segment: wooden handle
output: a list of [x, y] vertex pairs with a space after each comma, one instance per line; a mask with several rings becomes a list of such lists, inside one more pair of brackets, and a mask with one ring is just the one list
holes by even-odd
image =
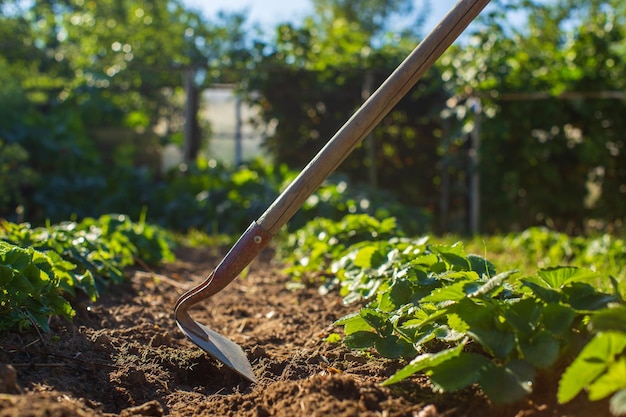
[[353, 115], [328, 142], [285, 190], [277, 198], [273, 203], [256, 222], [268, 232], [273, 235], [295, 214], [306, 200], [345, 159], [353, 150], [375, 127], [416, 83], [473, 20], [489, 2], [489, 0], [460, 0], [436, 27], [412, 52], [365, 103]]

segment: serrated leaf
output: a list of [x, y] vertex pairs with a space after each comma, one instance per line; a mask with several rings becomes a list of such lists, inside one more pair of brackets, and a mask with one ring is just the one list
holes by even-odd
[[540, 369], [542, 368], [546, 368], [554, 364], [558, 358], [560, 345], [558, 341], [554, 335], [546, 331], [543, 331], [534, 336], [530, 339], [524, 339], [519, 342], [519, 346], [525, 359], [535, 367]]
[[443, 392], [450, 392], [464, 388], [478, 381], [483, 368], [487, 366], [489, 359], [482, 355], [475, 353], [467, 353], [461, 352], [458, 357], [454, 357], [436, 366], [429, 369], [426, 373], [430, 378], [435, 390]]
[[512, 302], [506, 306], [503, 311], [503, 314], [508, 324], [515, 328], [521, 335], [529, 336], [534, 332], [542, 311], [542, 305], [536, 300], [532, 298], [527, 298]]
[[465, 299], [456, 304], [455, 311], [460, 317], [464, 321], [469, 325], [468, 334], [490, 353], [500, 359], [506, 359], [515, 346], [515, 336], [513, 332], [501, 327], [498, 323], [498, 309], [494, 302], [482, 304], [473, 299]]
[[465, 258], [457, 254], [448, 252], [439, 252], [440, 254], [450, 266], [452, 270], [461, 271], [467, 271], [471, 270], [470, 262]]
[[369, 348], [374, 346], [379, 337], [376, 333], [368, 331], [358, 331], [348, 334], [344, 338], [344, 343], [348, 348], [352, 349], [361, 350]]
[[600, 292], [592, 285], [585, 283], [576, 282], [567, 287], [563, 288], [563, 292], [567, 298], [567, 302], [574, 308], [578, 310], [584, 310], [588, 311], [601, 309], [606, 307], [610, 303], [616, 301], [615, 297], [612, 295]]
[[451, 359], [458, 356], [461, 352], [465, 344], [460, 344], [452, 348], [446, 349], [436, 353], [428, 353], [420, 355], [414, 359], [407, 365], [382, 383], [382, 385], [390, 385], [401, 381], [416, 373], [426, 369], [434, 367]]
[[398, 307], [407, 303], [408, 303], [411, 298], [412, 291], [410, 282], [404, 279], [396, 279], [392, 284], [389, 292], [390, 296], [390, 300]]
[[374, 309], [368, 308], [362, 308], [359, 314], [369, 325], [378, 331], [388, 325], [388, 316], [383, 312]]
[[16, 270], [21, 271], [28, 266], [31, 261], [32, 257], [27, 250], [18, 247], [14, 247], [13, 249], [5, 253], [3, 263], [11, 267]]
[[15, 288], [15, 289], [24, 293], [31, 293], [34, 288], [30, 281], [20, 272], [14, 270], [13, 278], [11, 282], [11, 287]]
[[359, 331], [369, 331], [373, 330], [372, 326], [367, 323], [360, 315], [359, 313], [353, 313], [342, 318], [334, 322], [334, 326], [343, 325], [344, 327], [344, 333], [347, 335]]
[[575, 316], [575, 312], [571, 307], [555, 303], [551, 303], [544, 306], [542, 314], [543, 318], [542, 319], [543, 324], [546, 329], [556, 335], [560, 335], [569, 331]]
[[508, 357], [515, 346], [515, 336], [513, 333], [502, 331], [494, 327], [479, 327], [471, 326], [467, 333], [474, 339], [482, 345], [485, 349], [496, 357], [503, 360]]
[[374, 345], [376, 349], [382, 356], [386, 358], [393, 359], [401, 357], [404, 353], [406, 348], [406, 343], [402, 342], [397, 336], [393, 335], [389, 335], [389, 336], [376, 340]]
[[605, 373], [599, 376], [588, 388], [589, 393], [588, 398], [592, 401], [596, 401], [604, 398], [622, 389], [626, 389], [626, 358], [621, 357], [617, 362], [612, 363]]
[[537, 272], [537, 276], [550, 288], [555, 289], [561, 288], [565, 285], [571, 282], [582, 282], [594, 277], [598, 277], [598, 273], [588, 270], [570, 266], [566, 267], [562, 266], [560, 267], [554, 267], [542, 269]]
[[504, 366], [498, 366], [490, 361], [483, 369], [479, 383], [485, 394], [496, 404], [510, 404], [523, 398], [532, 392], [532, 384], [535, 374], [533, 367], [525, 361], [519, 360], [513, 360]]
[[591, 330], [595, 332], [606, 331], [618, 331], [626, 333], [626, 306], [621, 305], [617, 307], [601, 310], [594, 313], [591, 317], [589, 325]]
[[465, 333], [469, 330], [469, 326], [458, 314], [454, 313], [447, 315], [447, 318], [448, 326], [455, 331], [461, 333]]
[[557, 397], [559, 403], [565, 403], [573, 399], [584, 388], [588, 386], [600, 375], [607, 369], [609, 361], [617, 354], [622, 352], [626, 346], [626, 334], [615, 332], [604, 332], [596, 334], [593, 338], [582, 350], [572, 363], [563, 374], [559, 382], [559, 386]]
[[371, 245], [360, 249], [357, 253], [354, 261], [354, 265], [361, 268], [377, 268], [387, 259], [381, 254], [378, 246]]
[[561, 300], [561, 294], [556, 290], [545, 287], [540, 279], [536, 277], [528, 277], [521, 280], [522, 284], [530, 289], [536, 297], [547, 303], [559, 303]]
[[0, 265], [0, 284], [1, 286], [6, 288], [7, 284], [12, 281], [13, 277], [13, 270], [9, 267], [5, 265]]
[[467, 260], [469, 261], [471, 270], [477, 272], [481, 276], [486, 276], [490, 277], [496, 274], [496, 270], [494, 264], [483, 257], [473, 254], [467, 255]]
[[433, 303], [438, 303], [448, 301], [457, 301], [465, 298], [467, 294], [465, 290], [466, 286], [470, 281], [458, 281], [451, 284], [435, 289], [432, 293], [425, 297], [421, 299], [422, 302]]

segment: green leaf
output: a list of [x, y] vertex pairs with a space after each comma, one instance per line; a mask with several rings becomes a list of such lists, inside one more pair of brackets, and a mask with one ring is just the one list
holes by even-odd
[[542, 311], [542, 304], [533, 298], [526, 298], [513, 301], [503, 309], [503, 314], [508, 324], [514, 327], [516, 331], [527, 337], [534, 332]]
[[465, 258], [461, 256], [454, 253], [444, 252], [439, 252], [440, 254], [450, 266], [452, 270], [459, 271], [467, 271], [471, 270], [470, 262]]
[[376, 340], [375, 345], [376, 350], [385, 358], [393, 359], [401, 357], [404, 353], [407, 347], [407, 343], [400, 340], [396, 335], [390, 335]]
[[622, 305], [614, 308], [609, 308], [595, 312], [591, 317], [589, 325], [591, 330], [595, 332], [606, 331], [618, 331], [626, 333], [626, 306]]
[[374, 309], [368, 308], [362, 308], [359, 314], [368, 324], [376, 330], [379, 331], [384, 328], [389, 324], [388, 320], [388, 316], [384, 313], [380, 311]]
[[481, 276], [486, 276], [490, 277], [496, 274], [496, 270], [494, 264], [483, 257], [476, 255], [470, 253], [467, 257], [468, 262], [469, 260], [471, 270], [477, 272]]
[[614, 356], [622, 352], [626, 346], [626, 334], [615, 332], [604, 332], [596, 334], [592, 340], [587, 344], [561, 377], [557, 396], [559, 403], [565, 403], [573, 399], [584, 388], [588, 386], [600, 375], [607, 369], [609, 363]]
[[509, 356], [515, 346], [515, 335], [512, 333], [500, 330], [494, 327], [485, 327], [471, 326], [467, 333], [473, 337], [478, 342], [489, 352], [499, 359], [503, 360]]
[[524, 359], [537, 368], [546, 368], [554, 364], [558, 358], [559, 354], [559, 342], [553, 334], [546, 331], [543, 331], [534, 336], [530, 339], [524, 339], [519, 342], [519, 346], [522, 352]]
[[342, 318], [338, 320], [334, 323], [335, 326], [344, 325], [344, 333], [347, 335], [359, 331], [372, 331], [373, 329], [371, 325], [364, 320], [362, 316], [358, 313], [353, 313]]
[[553, 289], [548, 288], [543, 285], [542, 286], [543, 282], [536, 277], [528, 277], [521, 280], [522, 284], [527, 287], [540, 299], [546, 303], [559, 303], [561, 300], [561, 294], [557, 291]]
[[357, 253], [354, 262], [355, 266], [362, 268], [375, 268], [381, 265], [386, 259], [384, 255], [380, 251], [378, 246], [371, 245], [360, 249]]
[[448, 326], [456, 332], [465, 333], [470, 329], [469, 325], [456, 313], [452, 313], [447, 316], [447, 320]]
[[523, 360], [513, 360], [504, 366], [500, 366], [490, 362], [484, 366], [479, 383], [486, 395], [496, 404], [509, 404], [519, 400], [532, 392], [532, 384], [535, 374], [533, 367]]
[[453, 357], [446, 361], [436, 366], [429, 369], [426, 373], [430, 378], [435, 390], [443, 392], [449, 392], [461, 389], [477, 382], [483, 369], [488, 366], [489, 359], [482, 355], [475, 353], [467, 353], [461, 352], [458, 357]]
[[469, 325], [468, 334], [490, 353], [500, 359], [506, 359], [515, 346], [515, 336], [513, 332], [508, 330], [499, 323], [499, 313], [497, 305], [492, 301], [487, 304], [483, 304], [472, 299], [464, 299], [456, 305], [456, 312], [460, 317], [464, 321]]
[[377, 341], [379, 340], [379, 336], [375, 333], [370, 331], [358, 331], [348, 334], [344, 338], [344, 343], [348, 348], [352, 349], [361, 350], [369, 348], [374, 346]]
[[23, 273], [14, 270], [13, 280], [11, 282], [11, 287], [12, 287], [19, 291], [30, 294], [34, 289], [31, 283]]
[[464, 346], [463, 343], [452, 348], [446, 349], [436, 353], [427, 353], [418, 356], [407, 365], [382, 383], [382, 385], [390, 385], [399, 382], [420, 371], [434, 367], [455, 357], [459, 356]]
[[8, 266], [0, 264], [0, 286], [5, 287], [12, 281], [13, 277], [13, 269]]
[[605, 373], [599, 376], [589, 387], [589, 400], [596, 401], [604, 398], [618, 391], [626, 388], [626, 358], [622, 357], [616, 362], [611, 364]]
[[616, 301], [613, 295], [607, 294], [600, 292], [593, 286], [589, 284], [576, 282], [567, 287], [563, 288], [563, 293], [566, 295], [567, 301], [572, 307], [578, 310], [597, 310], [605, 307], [610, 303]]
[[457, 281], [453, 283], [437, 289], [422, 299], [421, 301], [425, 303], [440, 303], [446, 301], [457, 301], [467, 296], [467, 288], [472, 282], [468, 280], [464, 280], [462, 281]]
[[561, 288], [565, 285], [571, 282], [582, 282], [594, 277], [598, 277], [598, 273], [588, 270], [570, 266], [565, 267], [555, 267], [542, 269], [537, 272], [537, 276], [550, 288], [555, 289]]
[[390, 296], [390, 300], [398, 307], [408, 303], [411, 298], [412, 291], [411, 285], [409, 281], [405, 279], [395, 279], [391, 286], [389, 292]]
[[549, 331], [556, 335], [561, 335], [569, 331], [575, 316], [575, 312], [571, 307], [555, 303], [551, 303], [544, 306], [542, 313], [543, 317], [542, 320], [544, 327]]
[[5, 253], [3, 263], [11, 267], [16, 270], [22, 271], [31, 263], [32, 257], [27, 250], [18, 247], [14, 247], [13, 249]]

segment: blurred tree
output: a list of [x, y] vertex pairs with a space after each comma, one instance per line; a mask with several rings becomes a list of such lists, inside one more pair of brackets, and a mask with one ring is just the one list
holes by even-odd
[[[594, 0], [578, 1], [562, 0], [557, 2], [499, 1], [493, 13], [485, 16], [483, 27], [474, 33], [470, 41], [449, 51], [442, 61], [443, 75], [449, 87], [456, 95], [444, 113], [457, 121], [457, 133], [450, 138], [459, 137], [472, 128], [473, 115], [464, 104], [467, 97], [481, 98], [486, 119], [481, 126], [481, 170], [484, 220], [485, 230], [507, 230], [545, 224], [571, 232], [583, 230], [586, 218], [601, 218], [613, 223], [626, 215], [624, 156], [625, 86], [626, 57], [623, 40], [626, 16], [622, 2], [614, 0]], [[521, 25], [508, 24], [503, 14], [512, 10], [522, 10], [529, 18]]]
[[[0, 152], [18, 149], [9, 145], [16, 144], [29, 153], [23, 158], [35, 173], [43, 174], [34, 185], [31, 180], [22, 198], [27, 208], [27, 219], [47, 217], [52, 220], [66, 218], [73, 214], [84, 216], [109, 210], [106, 196], [117, 194], [116, 202], [125, 202], [126, 208], [119, 206], [118, 211], [139, 212], [148, 187], [138, 184], [151, 176], [135, 172], [136, 163], [155, 169], [154, 150], [160, 142], [151, 129], [156, 125], [164, 126], [165, 140], [181, 136], [184, 122], [182, 92], [183, 73], [194, 70], [194, 85], [236, 78], [235, 72], [247, 64], [242, 58], [243, 42], [242, 17], [221, 15], [216, 22], [206, 22], [198, 13], [185, 9], [179, 0], [165, 2], [150, 0], [105, 0], [96, 2], [81, 0], [45, 0], [29, 2], [6, 0], [0, 3], [0, 67], [5, 85], [2, 93], [12, 105], [0, 106], [0, 139], [6, 144]], [[104, 163], [117, 165], [115, 170], [105, 167]], [[6, 207], [16, 207], [15, 199]], [[11, 209], [0, 216], [11, 216]], [[232, 64], [224, 65], [231, 58]]]
[[[373, 1], [361, 10], [348, 1], [315, 1], [316, 14], [306, 18], [301, 26], [285, 23], [277, 27], [275, 40], [264, 48], [263, 58], [250, 75], [250, 89], [258, 93], [254, 98], [261, 108], [261, 117], [267, 122], [278, 121], [274, 135], [265, 139], [265, 145], [277, 162], [285, 163], [294, 168], [302, 168], [334, 134], [363, 101], [363, 89], [369, 82], [368, 92], [373, 92], [417, 44], [416, 27], [394, 33], [386, 33], [386, 22], [395, 15], [406, 12], [412, 3], [405, 1]], [[358, 182], [367, 182], [370, 177], [369, 170], [374, 163], [378, 168], [379, 187], [396, 190], [404, 202], [433, 209], [437, 200], [432, 180], [437, 143], [432, 132], [437, 128], [437, 114], [432, 111], [440, 107], [444, 98], [441, 82], [435, 71], [431, 71], [379, 126], [372, 135], [373, 146], [369, 151], [360, 146], [339, 169]]]

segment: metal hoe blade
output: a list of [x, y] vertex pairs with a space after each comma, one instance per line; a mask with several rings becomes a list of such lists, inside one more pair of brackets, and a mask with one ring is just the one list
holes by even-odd
[[187, 337], [213, 357], [239, 374], [252, 382], [256, 382], [255, 376], [251, 366], [242, 348], [237, 344], [218, 333], [208, 328], [200, 323], [196, 322], [196, 325], [204, 332], [206, 337], [200, 337], [195, 334], [190, 332], [178, 323], [178, 326]]
[[219, 361], [250, 381], [255, 382], [253, 369], [241, 347], [227, 338], [197, 322], [189, 314], [189, 308], [219, 292], [240, 274], [270, 241], [272, 237], [299, 209], [306, 200], [373, 129], [415, 84], [489, 2], [489, 0], [460, 0], [444, 18], [330, 140], [297, 177], [278, 197], [258, 220], [254, 222], [239, 239], [212, 273], [201, 283], [180, 297], [175, 306], [175, 315], [178, 326], [189, 339]]

